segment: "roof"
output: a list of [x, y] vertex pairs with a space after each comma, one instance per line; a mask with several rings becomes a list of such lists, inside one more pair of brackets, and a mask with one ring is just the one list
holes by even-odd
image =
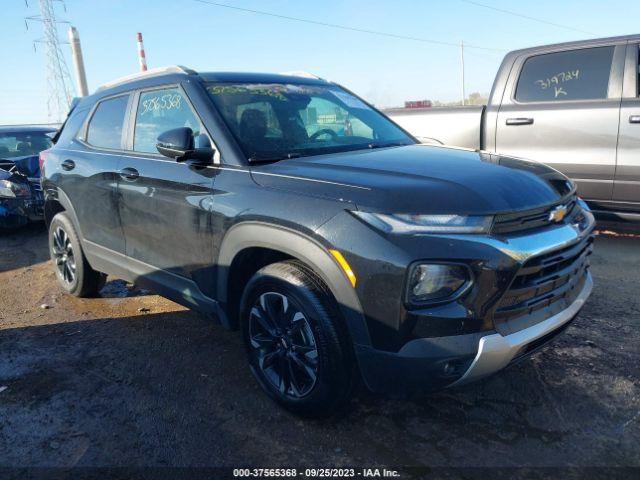
[[308, 84], [326, 84], [326, 81], [314, 75], [304, 72], [294, 72], [283, 74], [257, 73], [229, 72], [198, 72], [183, 66], [173, 65], [136, 73], [113, 80], [104, 84], [97, 88], [96, 93], [104, 94], [105, 91], [134, 84], [141, 84], [144, 80], [151, 79], [157, 80], [168, 77], [197, 75], [205, 81], [218, 82], [259, 83], [285, 83]]
[[585, 47], [603, 44], [635, 42], [640, 41], [640, 34], [628, 35], [611, 37], [607, 37], [588, 39], [584, 40], [542, 45], [520, 49], [509, 52], [511, 54], [520, 54], [518, 53], [540, 50], [563, 48]]
[[9, 132], [16, 133], [48, 133], [57, 131], [58, 125], [0, 125], [0, 133], [5, 133]]
[[112, 80], [103, 84], [96, 89], [97, 92], [134, 81], [162, 76], [170, 74], [195, 74], [194, 71], [183, 66], [177, 65], [170, 65], [172, 66], [161, 67], [141, 72], [138, 72]]
[[206, 81], [211, 82], [264, 83], [285, 83], [327, 85], [327, 81], [309, 74], [286, 74], [264, 73], [232, 72], [199, 72], [198, 75]]

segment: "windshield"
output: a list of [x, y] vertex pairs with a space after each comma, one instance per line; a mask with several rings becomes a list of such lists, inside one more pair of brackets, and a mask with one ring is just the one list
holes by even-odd
[[37, 156], [40, 152], [49, 148], [52, 146], [52, 142], [45, 132], [0, 132], [0, 158], [9, 159], [30, 156]]
[[385, 117], [371, 108], [357, 97], [334, 85], [317, 85], [270, 83], [266, 84], [248, 83], [215, 83], [208, 86], [207, 91], [249, 160], [264, 161], [352, 150], [411, 144], [416, 142]]

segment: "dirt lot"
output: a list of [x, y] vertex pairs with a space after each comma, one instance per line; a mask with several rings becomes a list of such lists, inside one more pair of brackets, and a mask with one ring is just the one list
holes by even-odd
[[579, 318], [555, 344], [533, 358], [477, 385], [410, 400], [392, 400], [360, 391], [346, 417], [324, 422], [300, 420], [277, 408], [260, 393], [247, 368], [239, 336], [171, 302], [118, 281], [109, 281], [100, 299], [82, 300], [61, 295], [47, 261], [46, 233], [40, 226], [0, 237], [0, 466], [266, 466], [505, 466], [640, 466], [640, 238], [598, 237], [593, 263], [596, 285], [593, 296]]

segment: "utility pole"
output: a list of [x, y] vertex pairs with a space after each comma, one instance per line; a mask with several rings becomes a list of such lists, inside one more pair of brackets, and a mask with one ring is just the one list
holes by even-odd
[[465, 104], [466, 95], [465, 90], [465, 71], [464, 48], [464, 43], [465, 42], [461, 41], [461, 86], [462, 100], [461, 105], [464, 106]]
[[[69, 22], [57, 20], [53, 5], [53, 0], [39, 0], [40, 15], [26, 17], [25, 22], [28, 29], [29, 21], [42, 22], [44, 37], [34, 41], [34, 48], [36, 43], [45, 43], [47, 91], [48, 95], [47, 104], [47, 114], [50, 122], [61, 122], [66, 115], [72, 98], [72, 83], [67, 65], [60, 46], [63, 42], [59, 40], [57, 28], [60, 23], [68, 24]], [[63, 0], [57, 0], [64, 6]]]
[[75, 27], [71, 26], [68, 31], [69, 40], [71, 47], [72, 57], [78, 90], [79, 96], [88, 96], [88, 89], [85, 69], [79, 35], [78, 31]]
[[141, 72], [147, 71], [146, 56], [145, 52], [142, 37], [142, 35], [139, 31], [137, 34], [137, 42], [138, 54], [140, 69]]

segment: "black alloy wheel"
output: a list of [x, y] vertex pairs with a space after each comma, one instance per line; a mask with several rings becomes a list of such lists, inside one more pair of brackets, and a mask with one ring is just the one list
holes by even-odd
[[258, 298], [250, 312], [249, 331], [251, 345], [257, 358], [257, 362], [264, 375], [281, 394], [294, 398], [301, 398], [307, 395], [315, 386], [318, 376], [318, 352], [314, 335], [310, 324], [294, 300], [280, 293], [274, 292], [265, 292]]
[[351, 340], [339, 307], [330, 290], [313, 270], [297, 260], [288, 260], [265, 266], [255, 273], [244, 288], [239, 311], [244, 343], [247, 350], [251, 371], [260, 386], [267, 395], [283, 407], [297, 414], [308, 417], [326, 417], [342, 411], [348, 404], [358, 374]]
[[72, 243], [66, 231], [59, 225], [54, 231], [52, 237], [52, 255], [58, 274], [63, 281], [70, 285], [74, 283], [76, 279], [76, 262]]

